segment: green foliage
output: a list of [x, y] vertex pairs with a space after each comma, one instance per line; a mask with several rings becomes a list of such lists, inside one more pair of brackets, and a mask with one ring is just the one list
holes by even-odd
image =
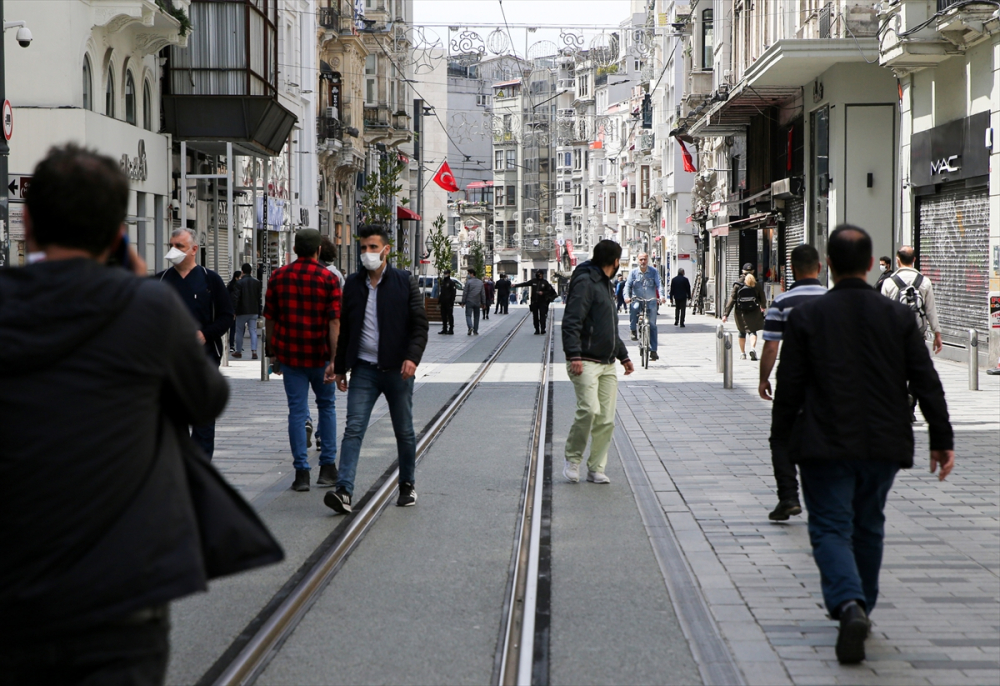
[[174, 7], [169, 0], [156, 0], [157, 6], [180, 22], [179, 36], [184, 37], [192, 30], [193, 26], [188, 16], [183, 10], [178, 7]]
[[619, 68], [617, 63], [598, 67], [597, 71], [597, 75], [600, 76], [611, 74], [616, 74]]
[[476, 276], [480, 279], [485, 278], [485, 268], [486, 264], [485, 255], [485, 245], [480, 241], [474, 240], [470, 242], [470, 255], [469, 264], [476, 272]]
[[454, 255], [452, 243], [450, 239], [444, 232], [444, 228], [446, 221], [444, 215], [440, 213], [433, 223], [434, 230], [429, 235], [431, 242], [431, 259], [436, 272], [440, 275], [446, 270], [450, 270], [452, 266]]
[[[384, 226], [393, 234], [392, 229], [395, 225], [393, 213], [394, 207], [391, 201], [403, 188], [398, 179], [405, 166], [393, 155], [381, 155], [379, 161], [378, 169], [367, 175], [362, 191], [361, 212], [361, 221], [365, 224], [378, 224]], [[389, 260], [399, 269], [410, 270], [413, 264], [412, 257], [395, 250], [395, 240], [391, 239], [390, 243], [394, 248], [389, 255]], [[406, 205], [409, 200], [401, 200], [400, 204]]]

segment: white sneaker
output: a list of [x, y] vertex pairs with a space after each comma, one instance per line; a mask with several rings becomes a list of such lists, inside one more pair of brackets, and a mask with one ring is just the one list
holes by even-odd
[[607, 484], [611, 483], [610, 479], [602, 472], [596, 472], [588, 471], [587, 477], [587, 481], [597, 484]]
[[742, 360], [746, 360], [747, 358], [747, 357], [746, 353], [741, 353], [740, 359]]
[[565, 478], [572, 483], [579, 483], [579, 465], [573, 463], [566, 459], [565, 461], [563, 473]]

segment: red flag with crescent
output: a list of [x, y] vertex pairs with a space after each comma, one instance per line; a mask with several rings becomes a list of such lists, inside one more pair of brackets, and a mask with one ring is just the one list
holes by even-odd
[[694, 165], [693, 158], [691, 154], [685, 146], [683, 141], [677, 138], [677, 141], [681, 147], [683, 163], [683, 168], [685, 172], [693, 173], [698, 171], [697, 170]]
[[449, 192], [457, 192], [459, 189], [454, 176], [446, 160], [442, 162], [439, 169], [432, 180], [443, 189]]

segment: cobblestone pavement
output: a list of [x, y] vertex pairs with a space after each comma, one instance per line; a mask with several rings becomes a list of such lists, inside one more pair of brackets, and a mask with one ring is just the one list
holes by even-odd
[[[632, 439], [635, 449], [721, 632], [748, 684], [1000, 684], [1000, 544], [1000, 378], [980, 376], [981, 392], [968, 391], [964, 365], [938, 360], [956, 434], [957, 468], [944, 484], [929, 473], [926, 424], [917, 424], [916, 467], [899, 473], [887, 505], [886, 549], [881, 579], [881, 598], [873, 617], [873, 634], [867, 644], [868, 659], [860, 666], [839, 666], [835, 657], [836, 622], [827, 619], [803, 515], [785, 524], [771, 524], [766, 515], [776, 502], [768, 444], [771, 405], [757, 396], [758, 363], [735, 359], [734, 389], [725, 391], [715, 366], [714, 331], [717, 319], [689, 315], [686, 329], [673, 328], [668, 307], [659, 324], [659, 361], [621, 381], [618, 419]], [[627, 340], [627, 323], [622, 321], [622, 338]]]

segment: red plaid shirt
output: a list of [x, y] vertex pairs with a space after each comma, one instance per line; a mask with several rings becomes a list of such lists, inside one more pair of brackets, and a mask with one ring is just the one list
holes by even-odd
[[329, 346], [329, 322], [340, 318], [342, 288], [334, 274], [314, 259], [300, 258], [274, 272], [267, 284], [264, 313], [265, 318], [274, 322], [271, 354], [282, 364], [295, 367], [324, 367], [332, 360], [332, 353]]

